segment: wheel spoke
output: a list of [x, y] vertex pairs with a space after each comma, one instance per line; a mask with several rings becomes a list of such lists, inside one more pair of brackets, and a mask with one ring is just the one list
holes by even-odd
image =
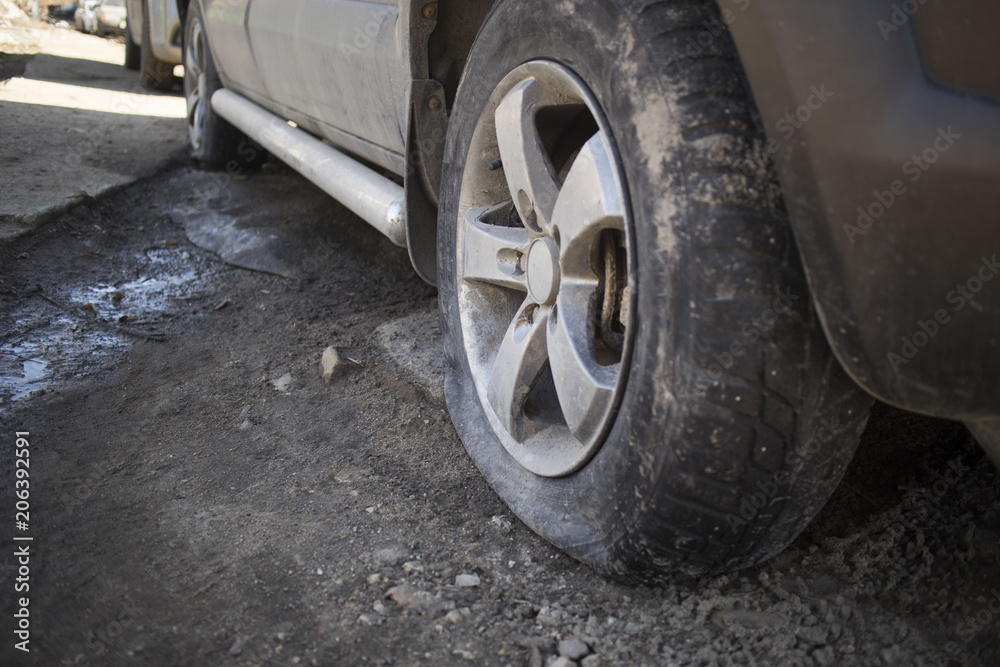
[[[618, 179], [616, 166], [611, 149], [602, 133], [598, 133], [588, 140], [573, 163], [558, 198], [552, 217], [552, 224], [558, 231], [565, 261], [567, 251], [579, 240], [585, 246], [603, 229], [624, 230], [624, 220], [625, 208]], [[573, 266], [563, 266], [573, 274]]]
[[526, 299], [514, 318], [503, 339], [492, 368], [487, 393], [490, 404], [509, 432], [516, 440], [523, 441], [527, 436], [527, 421], [523, 415], [524, 404], [528, 394], [537, 381], [547, 361], [546, 334], [549, 309], [542, 307]]
[[525, 255], [530, 239], [528, 232], [522, 228], [497, 226], [481, 222], [483, 216], [496, 208], [471, 208], [464, 218], [461, 237], [462, 249], [462, 263], [461, 272], [464, 279], [482, 281], [522, 291], [527, 291], [525, 277]]
[[548, 327], [548, 357], [560, 405], [568, 427], [577, 439], [585, 443], [595, 436], [601, 426], [612, 403], [620, 365], [602, 366], [596, 362], [593, 307], [597, 281], [575, 281], [561, 286], [554, 315], [550, 316]]
[[512, 198], [522, 219], [527, 227], [537, 232], [547, 230], [559, 192], [559, 180], [540, 138], [535, 122], [535, 114], [538, 108], [551, 101], [552, 95], [544, 86], [532, 78], [519, 85], [504, 98], [495, 114], [497, 137], [505, 174]]
[[190, 144], [194, 149], [198, 149], [201, 143], [203, 120], [205, 109], [207, 90], [207, 79], [204, 69], [204, 42], [200, 24], [195, 24], [187, 48], [185, 63], [185, 89], [187, 101], [187, 118]]

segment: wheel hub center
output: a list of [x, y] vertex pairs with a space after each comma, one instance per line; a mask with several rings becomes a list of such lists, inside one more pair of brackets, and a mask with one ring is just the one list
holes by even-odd
[[535, 239], [529, 246], [527, 258], [527, 284], [529, 296], [536, 302], [542, 305], [551, 305], [555, 301], [560, 285], [559, 250], [552, 238], [546, 237]]

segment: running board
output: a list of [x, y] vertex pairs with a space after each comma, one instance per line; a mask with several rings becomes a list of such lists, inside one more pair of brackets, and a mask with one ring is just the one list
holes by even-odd
[[232, 91], [220, 89], [211, 98], [212, 107], [220, 115], [275, 156], [300, 173], [386, 236], [397, 246], [406, 247], [405, 198], [402, 187], [307, 133], [291, 126], [287, 122]]

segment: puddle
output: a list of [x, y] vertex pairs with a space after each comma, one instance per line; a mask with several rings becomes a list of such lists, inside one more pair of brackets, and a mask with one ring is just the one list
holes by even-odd
[[145, 277], [116, 285], [99, 283], [95, 286], [77, 288], [68, 293], [75, 305], [92, 305], [98, 317], [113, 319], [124, 316], [141, 320], [158, 315], [168, 308], [170, 300], [182, 300], [190, 294], [200, 277], [196, 271], [190, 270], [178, 275], [169, 275], [157, 277]]
[[32, 395], [46, 391], [60, 382], [85, 376], [108, 367], [136, 341], [135, 337], [115, 332], [115, 327], [136, 327], [144, 331], [154, 331], [189, 299], [207, 290], [211, 271], [193, 266], [197, 261], [186, 251], [168, 248], [155, 248], [135, 257], [142, 269], [137, 278], [114, 283], [105, 281], [84, 285], [64, 285], [57, 291], [44, 292], [54, 301], [64, 305], [64, 309], [40, 297], [31, 298], [12, 311], [6, 321], [11, 324], [0, 335], [0, 413], [5, 412], [14, 403]]
[[23, 346], [15, 346], [9, 351], [3, 349], [2, 353], [6, 360], [12, 360], [12, 365], [21, 364], [21, 377], [10, 377], [10, 387], [14, 392], [10, 400], [15, 401], [31, 394], [39, 388], [39, 384], [46, 379], [49, 374], [49, 366], [46, 360], [29, 356], [33, 351]]

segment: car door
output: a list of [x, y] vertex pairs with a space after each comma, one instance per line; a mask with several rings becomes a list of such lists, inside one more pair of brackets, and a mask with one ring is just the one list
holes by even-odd
[[[247, 30], [247, 13], [252, 0], [203, 0], [204, 16], [211, 39], [212, 53], [217, 67], [223, 75], [228, 86], [233, 86], [240, 92], [255, 98], [258, 102], [268, 94], [259, 73], [252, 51]], [[291, 6], [297, 3], [293, 0], [289, 0], [284, 4]]]
[[281, 107], [319, 122], [313, 127], [336, 143], [350, 147], [358, 142], [370, 143], [400, 156], [404, 151], [405, 91], [407, 76], [403, 54], [405, 30], [396, 31], [400, 8], [395, 0], [249, 0], [248, 23], [249, 41], [260, 78], [268, 98]]

